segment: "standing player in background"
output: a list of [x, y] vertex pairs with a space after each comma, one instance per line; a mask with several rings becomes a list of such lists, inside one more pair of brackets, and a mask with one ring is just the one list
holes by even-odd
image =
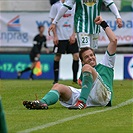
[[78, 43], [80, 48], [85, 47], [87, 46], [96, 49], [98, 45], [98, 37], [100, 30], [100, 26], [95, 24], [94, 22], [94, 18], [95, 20], [96, 16], [99, 16], [102, 3], [102, 2], [108, 7], [109, 7], [112, 12], [115, 16], [116, 20], [116, 22], [119, 28], [123, 27], [122, 26], [122, 22], [121, 17], [116, 6], [113, 1], [114, 0], [66, 0], [66, 1], [63, 5], [53, 21], [52, 24], [49, 29], [49, 36], [50, 34], [51, 29], [52, 31], [55, 30], [55, 26], [56, 26], [59, 20], [68, 9], [72, 9], [73, 5], [76, 3], [75, 17], [74, 18], [75, 32], [77, 33]]
[[[61, 57], [61, 55], [66, 53], [69, 54], [69, 53], [72, 54], [73, 58], [72, 68], [73, 74], [73, 82], [76, 83], [77, 83], [77, 76], [79, 65], [79, 50], [77, 42], [75, 37], [74, 24], [74, 18], [75, 8], [72, 8], [72, 10], [67, 11], [59, 21], [56, 27], [56, 28], [53, 33], [54, 39], [53, 38], [54, 46], [54, 51], [55, 55], [54, 60], [54, 80], [53, 84], [57, 83], [58, 82], [59, 74], [59, 65]], [[65, 0], [61, 0], [52, 5], [50, 12], [50, 16], [52, 23], [55, 18], [59, 10], [62, 6]]]
[[44, 33], [44, 29], [45, 29], [43, 25], [40, 25], [38, 28], [39, 34], [36, 35], [33, 40], [33, 46], [30, 52], [30, 61], [32, 62], [31, 66], [26, 68], [23, 70], [18, 72], [18, 77], [16, 78], [20, 79], [20, 78], [23, 73], [31, 70], [31, 73], [29, 79], [31, 79], [32, 81], [33, 77], [33, 70], [36, 65], [36, 64], [40, 59], [40, 55], [43, 44], [44, 45], [46, 53], [49, 53], [49, 49], [47, 47], [46, 42], [46, 40], [47, 42], [46, 37], [43, 33]]

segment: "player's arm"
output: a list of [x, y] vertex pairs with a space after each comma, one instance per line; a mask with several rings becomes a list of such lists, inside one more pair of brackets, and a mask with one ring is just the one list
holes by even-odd
[[63, 16], [68, 9], [67, 7], [63, 6], [62, 6], [56, 16], [52, 22], [52, 23], [48, 30], [48, 34], [50, 35], [50, 31], [55, 32], [56, 25], [61, 17]]
[[[53, 4], [51, 7], [50, 11], [49, 16], [51, 20], [51, 24], [52, 23], [58, 12], [58, 11], [57, 7], [58, 8], [57, 4]], [[53, 34], [53, 42], [56, 46], [58, 43], [58, 39], [56, 29], [56, 27], [52, 30]]]
[[[56, 30], [56, 25], [55, 28], [53, 30], [53, 41], [54, 45], [58, 45], [59, 39], [58, 41], [58, 36]], [[52, 23], [54, 19], [51, 19]]]
[[107, 50], [108, 51], [110, 55], [112, 55], [116, 53], [117, 43], [117, 39], [114, 33], [104, 20], [103, 20], [101, 16], [98, 16], [97, 18], [96, 16], [95, 23], [101, 26], [104, 30], [109, 40], [110, 41], [108, 45]]
[[68, 9], [72, 9], [73, 4], [74, 6], [75, 0], [67, 0], [60, 9], [54, 19], [51, 25], [48, 30], [48, 34], [50, 35], [50, 31], [54, 31], [56, 27], [56, 25], [62, 16], [66, 13]]
[[75, 36], [76, 36], [75, 33], [75, 29], [73, 29], [73, 31], [72, 35], [71, 35], [69, 40], [70, 42], [70, 44], [74, 44], [76, 39]]
[[116, 21], [117, 24], [120, 29], [123, 25], [121, 17], [119, 12], [113, 0], [105, 0], [103, 1], [108, 8], [109, 6], [109, 8], [114, 15], [115, 15]]

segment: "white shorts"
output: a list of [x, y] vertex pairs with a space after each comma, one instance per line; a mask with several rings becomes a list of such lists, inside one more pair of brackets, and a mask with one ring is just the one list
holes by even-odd
[[[94, 106], [106, 106], [109, 102], [111, 99], [111, 93], [108, 88], [103, 82], [99, 75], [98, 76], [94, 83], [93, 82], [93, 86], [91, 90], [86, 103], [87, 107]], [[60, 101], [61, 105], [62, 105], [68, 108], [69, 107], [75, 104], [80, 96], [81, 90], [82, 89], [79, 89], [69, 86], [72, 92], [72, 95], [69, 101], [62, 101], [60, 98]]]
[[79, 47], [80, 48], [87, 47], [91, 47], [93, 49], [97, 49], [98, 47], [98, 40], [99, 34], [91, 34], [80, 32], [78, 33], [77, 34], [77, 39]]

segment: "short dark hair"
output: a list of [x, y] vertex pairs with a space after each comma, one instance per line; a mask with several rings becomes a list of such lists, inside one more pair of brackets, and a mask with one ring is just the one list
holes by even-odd
[[86, 51], [89, 50], [91, 50], [93, 53], [95, 57], [95, 53], [93, 49], [89, 47], [83, 47], [85, 48], [81, 48], [79, 52], [79, 56], [82, 62], [83, 60], [82, 54]]
[[39, 25], [38, 28], [39, 29], [42, 27], [44, 27], [44, 25]]

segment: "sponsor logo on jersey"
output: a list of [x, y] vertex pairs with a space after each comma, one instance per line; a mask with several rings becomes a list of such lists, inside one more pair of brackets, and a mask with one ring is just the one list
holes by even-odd
[[72, 15], [70, 14], [64, 14], [63, 16], [64, 18], [69, 17]]
[[97, 0], [83, 0], [83, 3], [88, 6], [94, 6], [96, 4]]
[[8, 31], [20, 31], [20, 25], [21, 27], [20, 22], [20, 20], [19, 15], [17, 16], [12, 19], [7, 23]]
[[63, 27], [68, 27], [66, 28], [72, 27], [70, 26], [72, 25], [67, 22], [66, 21], [63, 25]]

